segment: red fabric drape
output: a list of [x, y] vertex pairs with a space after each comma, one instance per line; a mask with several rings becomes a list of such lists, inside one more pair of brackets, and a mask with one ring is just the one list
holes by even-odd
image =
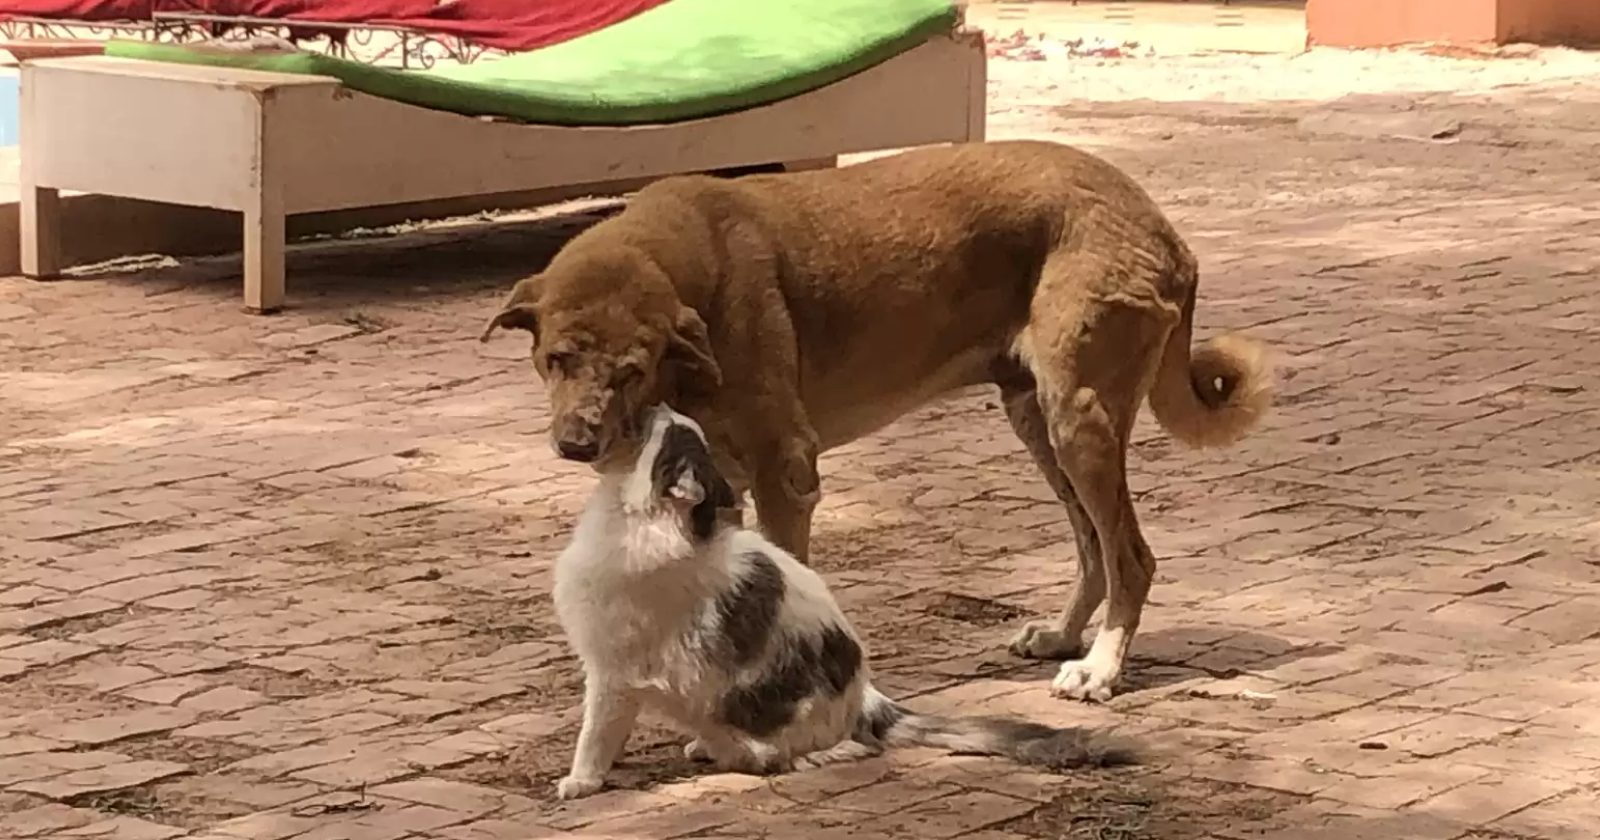
[[0, 18], [12, 15], [83, 21], [148, 20], [153, 11], [179, 12], [331, 23], [362, 23], [401, 26], [429, 33], [455, 36], [488, 47], [514, 51], [531, 50], [579, 37], [623, 21], [668, 0], [448, 0], [442, 3], [432, 0], [0, 0]]
[[136, 20], [148, 20], [157, 0], [0, 0], [0, 18], [13, 16], [94, 21]]
[[426, 31], [457, 36], [488, 47], [513, 51], [526, 51], [582, 36], [622, 21], [661, 4], [668, 0], [454, 0], [438, 6], [427, 15], [395, 20], [394, 23]]
[[225, 16], [289, 19], [341, 23], [369, 23], [384, 19], [399, 19], [429, 15], [436, 7], [438, 0], [154, 0], [156, 11], [198, 13]]

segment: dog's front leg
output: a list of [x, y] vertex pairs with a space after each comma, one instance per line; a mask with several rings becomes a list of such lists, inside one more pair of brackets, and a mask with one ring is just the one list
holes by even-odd
[[604, 777], [618, 756], [631, 732], [639, 710], [639, 701], [634, 691], [590, 674], [586, 677], [584, 715], [578, 742], [569, 774], [558, 783], [557, 791], [560, 799], [566, 800], [584, 797], [599, 791], [604, 783]]
[[752, 490], [757, 514], [763, 533], [777, 545], [790, 553], [803, 563], [807, 562], [810, 532], [813, 513], [821, 498], [820, 479], [816, 465], [818, 449], [814, 436], [797, 432], [796, 437], [772, 446], [758, 463]]

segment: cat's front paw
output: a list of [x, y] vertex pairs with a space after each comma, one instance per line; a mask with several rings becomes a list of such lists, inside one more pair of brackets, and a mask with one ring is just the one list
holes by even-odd
[[603, 779], [596, 777], [581, 777], [569, 775], [561, 779], [557, 785], [557, 793], [560, 800], [571, 800], [586, 797], [599, 791], [603, 786]]
[[696, 738], [684, 746], [684, 754], [687, 760], [699, 762], [709, 762], [714, 760], [710, 750], [705, 744], [702, 739]]

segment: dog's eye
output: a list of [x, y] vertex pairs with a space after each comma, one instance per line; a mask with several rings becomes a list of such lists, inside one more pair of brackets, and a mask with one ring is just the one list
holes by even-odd
[[546, 355], [545, 364], [546, 370], [551, 373], [565, 373], [569, 372], [574, 362], [574, 354], [563, 352], [553, 352]]
[[618, 368], [613, 375], [613, 381], [616, 386], [621, 387], [635, 384], [643, 377], [643, 371], [639, 368], [630, 365]]

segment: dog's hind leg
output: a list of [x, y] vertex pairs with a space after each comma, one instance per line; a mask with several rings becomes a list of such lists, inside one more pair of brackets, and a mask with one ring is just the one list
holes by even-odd
[[1100, 701], [1108, 700], [1120, 675], [1155, 572], [1155, 559], [1141, 533], [1126, 480], [1126, 450], [1137, 411], [1152, 383], [1169, 334], [1179, 320], [1179, 308], [1161, 297], [1164, 273], [1171, 270], [1152, 252], [1130, 247], [1122, 230], [1089, 227], [1069, 252], [1055, 256], [1042, 274], [1029, 324], [1018, 341], [1018, 352], [1037, 380], [1037, 396], [1057, 463], [1092, 524], [1103, 564], [1107, 602], [1106, 619], [1084, 659], [1063, 663], [1051, 689], [1058, 696]]
[[1070, 601], [1055, 620], [1029, 621], [1012, 640], [1010, 648], [1017, 656], [1041, 659], [1064, 659], [1079, 657], [1083, 651], [1083, 635], [1093, 614], [1105, 598], [1106, 586], [1104, 565], [1093, 524], [1058, 462], [1038, 398], [1034, 376], [1015, 360], [1007, 359], [996, 363], [995, 377], [1009, 421], [1053, 491], [1066, 508], [1076, 541], [1079, 575]]

